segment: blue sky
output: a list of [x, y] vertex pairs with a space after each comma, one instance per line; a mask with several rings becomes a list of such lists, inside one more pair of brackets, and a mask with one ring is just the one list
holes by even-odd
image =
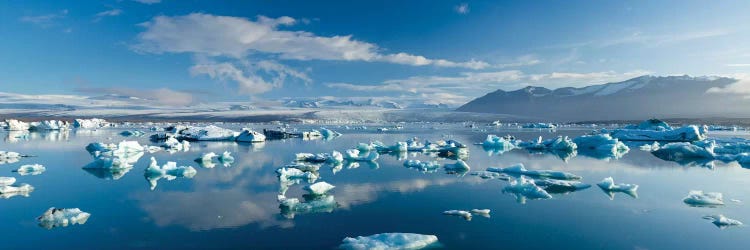
[[0, 91], [30, 94], [68, 94], [85, 95], [120, 94], [151, 98], [164, 98], [168, 104], [182, 105], [190, 103], [219, 101], [270, 100], [286, 97], [310, 97], [329, 96], [365, 99], [372, 98], [459, 104], [497, 89], [511, 90], [529, 85], [549, 87], [578, 86], [622, 80], [645, 74], [662, 75], [677, 74], [743, 76], [750, 67], [750, 2], [746, 1], [327, 1], [233, 1], [159, 0], [62, 1], [4, 1], [0, 8]]

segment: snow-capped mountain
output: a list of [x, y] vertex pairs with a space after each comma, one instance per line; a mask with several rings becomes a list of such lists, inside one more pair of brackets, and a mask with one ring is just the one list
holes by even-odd
[[739, 95], [710, 93], [709, 88], [722, 88], [739, 80], [724, 77], [656, 76], [643, 76], [624, 81], [577, 88], [569, 87], [552, 90], [541, 87], [527, 87], [513, 91], [498, 90], [476, 99], [458, 108], [457, 111], [491, 113], [526, 116], [561, 121], [631, 119], [644, 119], [653, 117], [670, 118], [744, 117], [750, 117], [750, 100]]

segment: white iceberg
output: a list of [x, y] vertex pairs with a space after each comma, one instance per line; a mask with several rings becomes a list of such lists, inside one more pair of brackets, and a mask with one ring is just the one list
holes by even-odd
[[38, 175], [44, 172], [46, 169], [45, 167], [39, 164], [30, 164], [28, 165], [23, 165], [18, 168], [19, 169], [13, 170], [13, 171], [23, 176], [24, 175]]
[[637, 199], [637, 190], [639, 186], [635, 184], [627, 184], [621, 183], [615, 184], [615, 183], [612, 177], [608, 177], [603, 179], [600, 183], [596, 184], [606, 193], [607, 193], [610, 199], [614, 199], [614, 192], [621, 192], [629, 195]]
[[489, 218], [491, 210], [489, 209], [473, 209], [469, 211], [473, 214], [474, 214]]
[[199, 163], [202, 167], [207, 168], [212, 168], [216, 165], [213, 162], [213, 158], [216, 158], [217, 156], [215, 153], [211, 152], [207, 153], [202, 154], [202, 156], [194, 160], [194, 161]]
[[536, 185], [533, 179], [526, 179], [523, 175], [519, 178], [511, 181], [510, 185], [506, 186], [503, 190], [504, 193], [510, 193], [516, 196], [517, 202], [524, 204], [527, 199], [549, 199], [553, 197], [550, 194], [540, 187]]
[[55, 227], [66, 227], [70, 225], [80, 224], [81, 225], [86, 223], [90, 216], [90, 214], [82, 211], [78, 208], [58, 209], [53, 207], [48, 209], [45, 213], [37, 218], [40, 226], [47, 229], [51, 229]]
[[500, 153], [514, 149], [517, 145], [517, 141], [504, 137], [499, 137], [495, 135], [488, 135], [486, 139], [482, 144], [483, 148], [488, 151], [492, 150], [494, 152]]
[[568, 137], [559, 136], [555, 138], [544, 140], [543, 141], [541, 136], [535, 141], [528, 141], [520, 142], [518, 146], [525, 149], [530, 150], [537, 150], [560, 151], [574, 151], [577, 149], [577, 145]]
[[351, 161], [359, 161], [370, 162], [374, 161], [378, 159], [379, 155], [378, 153], [374, 151], [364, 152], [360, 152], [360, 150], [356, 149], [350, 149], [346, 151], [344, 159]]
[[173, 180], [179, 177], [192, 178], [196, 175], [197, 171], [193, 167], [189, 166], [177, 166], [175, 162], [168, 162], [160, 167], [154, 157], [151, 157], [151, 162], [149, 166], [145, 171], [144, 175], [149, 182], [151, 190], [154, 190], [157, 185], [157, 181], [162, 178], [169, 180]]
[[221, 155], [217, 157], [217, 158], [221, 164], [225, 167], [229, 167], [235, 160], [231, 153], [227, 151], [224, 151]]
[[26, 131], [30, 129], [30, 124], [28, 123], [12, 119], [8, 120], [6, 120], [7, 125], [7, 129], [11, 131]]
[[703, 191], [699, 190], [691, 190], [687, 196], [683, 200], [683, 202], [691, 206], [703, 207], [704, 206], [710, 207], [715, 206], [724, 205], [723, 197], [722, 193], [714, 192], [708, 192], [704, 193]]
[[29, 123], [29, 130], [43, 131], [52, 130], [64, 130], [69, 128], [69, 124], [67, 122], [55, 120], [44, 120], [46, 121], [34, 122]]
[[74, 127], [84, 129], [93, 129], [105, 127], [109, 126], [110, 124], [105, 120], [103, 119], [93, 118], [91, 119], [75, 119], [73, 125]]
[[462, 210], [447, 210], [449, 211], [444, 211], [443, 214], [448, 215], [458, 216], [463, 218], [468, 221], [469, 221], [472, 219], [472, 215], [470, 212]]
[[276, 170], [277, 175], [281, 183], [282, 182], [288, 182], [296, 180], [305, 180], [309, 183], [315, 182], [319, 176], [314, 172], [307, 172], [294, 168], [289, 168], [283, 167], [285, 168], [280, 168]]
[[547, 123], [528, 123], [523, 125], [522, 124], [522, 128], [527, 128], [544, 129], [556, 129], [557, 126], [555, 124]]
[[236, 137], [240, 136], [240, 133], [227, 129], [212, 125], [204, 127], [189, 127], [186, 129], [180, 131], [176, 136], [182, 139], [198, 141], [234, 141]]
[[629, 129], [616, 129], [610, 132], [611, 136], [623, 141], [667, 141], [682, 142], [697, 141], [706, 139], [706, 134], [698, 127], [694, 125], [683, 127], [671, 130], [665, 130], [661, 131], [653, 130]]
[[579, 181], [569, 180], [547, 179], [542, 179], [538, 180], [534, 180], [536, 185], [542, 187], [549, 193], [567, 193], [581, 190], [586, 189], [591, 187], [591, 185], [583, 183]]
[[428, 235], [409, 233], [383, 233], [367, 236], [360, 236], [353, 238], [349, 237], [345, 238], [340, 246], [341, 249], [354, 250], [376, 249], [380, 250], [403, 249], [409, 249], [414, 250], [428, 247], [438, 242], [437, 236], [433, 235]]
[[325, 128], [320, 128], [320, 132], [322, 136], [326, 139], [330, 139], [341, 136], [342, 134], [338, 132]]
[[310, 194], [315, 195], [323, 195], [334, 188], [336, 187], [326, 182], [318, 182], [313, 184], [312, 184], [305, 187], [304, 190], [308, 191]]
[[702, 217], [705, 219], [711, 220], [713, 224], [722, 229], [732, 226], [742, 226], [743, 224], [741, 221], [729, 218], [723, 215], [719, 214], [720, 215], [709, 215]]
[[441, 165], [434, 161], [429, 161], [431, 162], [425, 161], [424, 162], [417, 160], [408, 160], [404, 162], [404, 166], [408, 168], [411, 168], [419, 170], [420, 172], [427, 173], [436, 172], [441, 166]]
[[445, 169], [450, 171], [465, 172], [470, 170], [470, 168], [467, 163], [462, 160], [458, 159], [455, 163], [451, 164], [445, 164], [444, 167]]
[[181, 142], [177, 139], [173, 137], [168, 137], [164, 143], [163, 142], [162, 147], [171, 152], [183, 151], [185, 152], [189, 150], [190, 146], [190, 145], [189, 141], [185, 140], [181, 141]]
[[134, 154], [141, 153], [145, 151], [144, 147], [140, 145], [137, 141], [122, 141], [117, 144], [93, 143], [87, 144], [86, 150], [93, 155], [98, 156], [96, 155], [121, 156], [126, 156], [130, 154]]
[[23, 183], [25, 184], [13, 185], [6, 185], [0, 186], [0, 197], [7, 199], [18, 195], [28, 197], [30, 193], [34, 191], [34, 187], [28, 184]]
[[567, 180], [574, 180], [583, 179], [579, 176], [571, 173], [561, 171], [543, 170], [527, 170], [522, 163], [519, 163], [506, 168], [501, 168], [493, 167], [487, 168], [487, 171], [493, 172], [510, 174], [517, 175], [523, 175], [531, 177], [537, 177], [558, 179]]
[[14, 177], [0, 177], [0, 186], [6, 186], [14, 184], [16, 182], [16, 178]]
[[714, 144], [708, 144], [704, 146], [699, 146], [691, 143], [685, 142], [676, 142], [674, 143], [669, 143], [661, 146], [656, 150], [651, 152], [656, 156], [664, 160], [677, 161], [692, 159], [715, 159]]
[[613, 138], [608, 134], [597, 134], [595, 135], [584, 135], [573, 139], [573, 142], [577, 145], [578, 153], [600, 159], [605, 158], [612, 158], [619, 159], [629, 151], [629, 147], [615, 138]]
[[266, 140], [266, 136], [263, 134], [259, 132], [245, 128], [244, 127], [240, 134], [234, 139], [238, 142], [263, 142]]

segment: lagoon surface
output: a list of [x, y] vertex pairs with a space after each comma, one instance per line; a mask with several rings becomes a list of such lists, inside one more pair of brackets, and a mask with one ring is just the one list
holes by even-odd
[[[419, 124], [379, 133], [373, 125], [365, 129], [349, 129], [339, 126], [327, 126], [344, 134], [331, 140], [274, 140], [263, 143], [193, 142], [190, 151], [145, 153], [130, 171], [116, 179], [111, 175], [81, 169], [94, 159], [84, 148], [88, 143], [136, 140], [145, 145], [159, 145], [150, 141], [148, 128], [136, 128], [146, 132], [146, 137], [126, 137], [119, 135], [125, 128], [22, 134], [2, 130], [0, 149], [34, 156], [0, 166], [0, 176], [11, 176], [36, 188], [28, 197], [18, 196], [0, 200], [2, 249], [111, 249], [134, 248], [151, 249], [220, 248], [263, 249], [336, 249], [344, 238], [391, 232], [403, 232], [436, 235], [443, 249], [748, 249], [750, 228], [741, 226], [720, 229], [702, 216], [719, 214], [750, 223], [750, 171], [736, 163], [693, 164], [664, 161], [632, 144], [629, 152], [619, 159], [601, 159], [580, 154], [576, 155], [534, 154], [520, 148], [502, 153], [485, 151], [480, 144], [488, 134], [511, 135], [523, 140], [561, 135], [577, 136], [590, 132], [591, 128], [560, 128], [555, 131], [501, 127], [467, 128], [462, 125], [431, 125]], [[294, 161], [296, 152], [322, 153], [353, 148], [359, 143], [377, 140], [389, 145], [415, 137], [428, 140], [451, 139], [467, 144], [469, 152], [467, 162], [473, 171], [522, 163], [529, 169], [561, 170], [583, 176], [582, 181], [594, 186], [581, 191], [552, 194], [552, 199], [519, 201], [514, 195], [502, 191], [509, 181], [446, 173], [442, 168], [431, 174], [404, 167], [405, 159], [435, 160], [443, 164], [455, 161], [417, 153], [398, 155], [381, 155], [376, 164], [345, 165], [338, 171], [322, 166], [319, 179], [337, 186], [330, 192], [336, 205], [329, 208], [294, 213], [280, 209], [277, 197], [280, 188], [275, 170]], [[161, 164], [170, 161], [197, 168], [194, 178], [161, 179], [153, 190], [143, 174], [152, 155]], [[38, 225], [36, 218], [50, 207], [78, 208], [92, 215], [85, 224], [46, 229]], [[691, 189], [723, 193], [726, 205], [718, 207], [691, 207], [681, 201]], [[594, 185], [610, 175], [618, 182], [638, 184], [637, 198], [618, 192], [613, 198]], [[220, 153], [230, 151], [236, 160], [231, 166], [202, 167], [193, 160], [206, 152]], [[491, 209], [490, 218], [476, 216], [471, 220], [441, 214], [444, 210], [469, 209]], [[48, 169], [43, 174], [22, 176], [11, 171], [22, 165], [40, 163]], [[289, 187], [286, 196], [304, 200], [303, 183]], [[713, 137], [748, 137], [747, 132], [709, 133]], [[249, 125], [257, 130], [275, 127], [271, 125]], [[242, 125], [226, 124], [218, 126], [239, 129]], [[299, 129], [315, 127], [299, 125]]]

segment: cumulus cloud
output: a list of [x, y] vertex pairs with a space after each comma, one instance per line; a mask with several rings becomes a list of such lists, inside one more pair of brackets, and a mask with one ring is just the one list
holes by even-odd
[[742, 78], [735, 82], [722, 87], [717, 87], [709, 88], [706, 93], [713, 94], [728, 94], [741, 95], [745, 98], [750, 100], [750, 78]]
[[[238, 89], [240, 94], [244, 94], [253, 95], [267, 92], [277, 87], [281, 87], [287, 78], [293, 78], [307, 83], [312, 80], [304, 73], [297, 71], [286, 66], [272, 61], [261, 61], [257, 63], [244, 62], [244, 67], [239, 67], [232, 63], [226, 62], [219, 63], [213, 62], [197, 64], [190, 68], [191, 75], [206, 75], [213, 79], [224, 81], [232, 81], [237, 83]], [[267, 75], [268, 77], [262, 77], [261, 74]]]

